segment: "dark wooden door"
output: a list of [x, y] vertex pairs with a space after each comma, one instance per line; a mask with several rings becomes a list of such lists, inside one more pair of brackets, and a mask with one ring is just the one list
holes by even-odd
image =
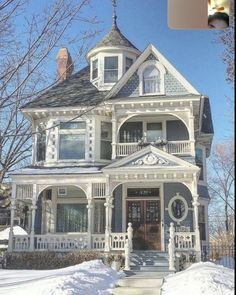
[[134, 249], [139, 250], [161, 250], [161, 244], [160, 211], [160, 200], [144, 200], [140, 201], [133, 200], [135, 201], [127, 201], [127, 223], [130, 222], [132, 223], [133, 231], [133, 245]]

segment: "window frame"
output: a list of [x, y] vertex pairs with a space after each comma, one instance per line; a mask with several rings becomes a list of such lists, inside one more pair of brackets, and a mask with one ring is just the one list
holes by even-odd
[[[104, 56], [103, 69], [103, 83], [107, 85], [112, 84], [117, 83], [119, 79], [119, 55], [106, 55]], [[106, 69], [106, 59], [108, 59], [109, 58], [117, 58], [117, 69]], [[117, 80], [115, 81], [106, 81], [105, 76], [106, 71], [117, 71]]]
[[197, 152], [196, 154], [197, 149], [203, 150], [202, 151], [202, 171], [203, 179], [200, 179], [200, 175], [199, 174], [199, 178], [198, 182], [201, 184], [206, 185], [207, 183], [207, 179], [206, 162], [206, 148], [202, 145], [197, 144], [195, 150], [195, 160], [196, 166], [200, 168], [197, 164], [196, 161], [196, 156]]
[[[139, 68], [138, 72], [139, 80], [139, 95], [142, 96], [160, 95], [164, 95], [165, 93], [165, 83], [164, 79], [165, 77], [166, 71], [164, 67], [161, 63], [156, 60], [151, 60], [144, 62]], [[150, 93], [145, 93], [144, 88], [144, 73], [147, 68], [151, 66], [155, 66], [159, 72], [160, 81], [159, 84], [159, 90], [158, 92]]]
[[[60, 124], [66, 123], [68, 121], [60, 121], [58, 129], [58, 161], [66, 162], [75, 161], [85, 161], [86, 159], [86, 138], [87, 124], [86, 120], [78, 120], [71, 123], [84, 123], [84, 128], [78, 129], [60, 129]], [[67, 159], [69, 158], [64, 159], [60, 157], [60, 141], [61, 135], [83, 135], [84, 137], [84, 146], [85, 144], [84, 151], [84, 157], [82, 158], [73, 158]]]
[[[91, 79], [92, 81], [97, 79], [99, 75], [98, 70], [98, 58], [96, 58], [92, 60], [91, 63], [92, 67], [91, 68]], [[97, 68], [94, 68], [94, 63], [97, 62]], [[96, 70], [97, 71], [96, 74], [97, 74], [95, 78], [94, 75], [94, 71]]]
[[[187, 218], [189, 209], [188, 204], [185, 198], [178, 193], [177, 193], [169, 200], [168, 207], [168, 212], [170, 217], [173, 221], [177, 222], [177, 224], [183, 221]], [[182, 217], [181, 218], [177, 218], [173, 215], [172, 210], [172, 204], [177, 200], [181, 200], [184, 204], [185, 208], [185, 212], [184, 212]]]
[[[108, 121], [104, 120], [101, 120], [100, 123], [100, 160], [109, 161], [112, 159], [112, 123]], [[111, 158], [109, 159], [102, 158], [101, 151], [101, 145], [102, 141], [105, 142], [110, 142], [111, 144]], [[106, 139], [102, 138], [102, 123], [110, 124], [111, 126], [111, 140]]]

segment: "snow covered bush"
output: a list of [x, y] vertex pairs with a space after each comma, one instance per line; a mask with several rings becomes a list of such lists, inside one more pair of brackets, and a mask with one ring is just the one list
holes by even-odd
[[41, 252], [34, 252], [12, 253], [6, 253], [5, 258], [4, 256], [5, 264], [6, 268], [11, 269], [36, 269], [34, 270], [41, 269], [39, 270], [48, 269], [53, 269], [62, 268], [82, 263], [83, 262], [102, 258], [102, 254], [98, 252], [93, 251], [67, 252], [60, 253], [51, 251], [43, 251]]

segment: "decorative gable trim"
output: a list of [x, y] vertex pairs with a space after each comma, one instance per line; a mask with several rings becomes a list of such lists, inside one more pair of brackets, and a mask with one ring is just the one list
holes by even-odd
[[130, 68], [113, 87], [106, 96], [106, 98], [110, 98], [116, 95], [121, 89], [125, 84], [138, 69], [141, 65], [143, 63], [147, 60], [151, 53], [152, 54], [157, 58], [157, 59], [167, 70], [169, 72], [188, 90], [190, 94], [201, 95], [200, 94], [180, 73], [155, 47], [154, 45], [150, 44], [143, 52], [134, 63]]
[[201, 170], [197, 166], [190, 163], [175, 156], [161, 150], [151, 145], [150, 145], [145, 148], [115, 162], [107, 166], [102, 169], [104, 172], [108, 170], [119, 169], [129, 168], [133, 169], [139, 167], [139, 169], [142, 167], [146, 168], [147, 167], [156, 167], [154, 166], [163, 167], [168, 167], [168, 169], [172, 167], [184, 168], [198, 173]]

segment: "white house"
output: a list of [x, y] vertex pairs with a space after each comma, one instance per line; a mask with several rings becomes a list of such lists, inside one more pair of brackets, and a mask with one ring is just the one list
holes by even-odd
[[87, 53], [88, 66], [72, 75], [71, 59], [66, 47], [60, 50], [58, 56], [59, 71], [62, 81], [22, 108], [22, 112], [32, 124], [33, 136], [32, 165], [12, 173], [13, 188], [11, 214], [12, 227], [14, 222], [15, 203], [19, 200], [29, 207], [29, 236], [15, 236], [11, 233], [8, 251], [37, 251], [42, 250], [69, 251], [77, 249], [96, 249], [101, 251], [123, 250], [126, 239], [132, 240], [133, 250], [148, 250], [167, 251], [170, 222], [174, 223], [176, 249], [200, 252], [200, 246], [208, 242], [208, 212], [209, 196], [207, 188], [206, 159], [210, 153], [213, 131], [209, 98], [198, 92], [157, 49], [150, 43], [142, 53], [120, 32], [114, 14], [112, 29], [98, 44]]

